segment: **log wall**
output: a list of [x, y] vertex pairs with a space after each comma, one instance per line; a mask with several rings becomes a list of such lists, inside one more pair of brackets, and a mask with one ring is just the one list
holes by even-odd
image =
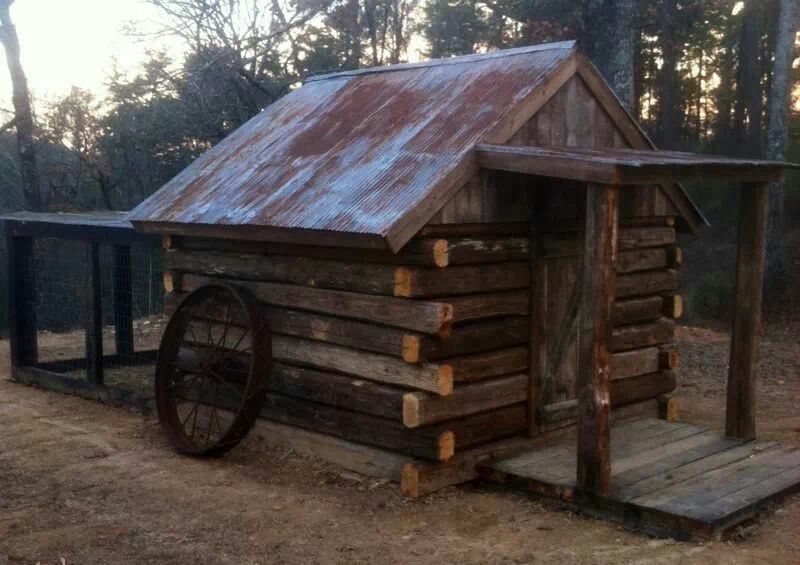
[[[274, 366], [264, 417], [284, 425], [296, 426], [417, 458], [445, 461], [504, 438], [521, 435], [527, 428], [528, 408], [531, 308], [542, 306], [548, 380], [543, 383], [539, 415], [545, 429], [563, 426], [574, 418], [574, 334], [563, 329], [574, 294], [581, 235], [577, 223], [572, 231], [544, 230], [534, 242], [538, 259], [534, 276], [544, 277], [545, 294], [529, 299], [531, 242], [527, 225], [505, 225], [503, 233], [490, 226], [431, 226], [398, 255], [327, 248], [175, 237], [166, 240], [166, 309], [172, 312], [185, 293], [213, 281], [232, 282], [250, 289], [267, 307], [272, 330]], [[678, 310], [675, 233], [666, 216], [656, 226], [622, 225], [617, 265], [619, 294], [614, 310], [612, 403], [617, 406], [639, 403], [673, 389], [675, 354], [670, 345]]]

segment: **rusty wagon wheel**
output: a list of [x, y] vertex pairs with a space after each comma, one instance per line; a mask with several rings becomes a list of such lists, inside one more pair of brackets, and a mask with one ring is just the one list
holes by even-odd
[[161, 342], [156, 363], [155, 390], [158, 415], [161, 426], [174, 448], [182, 453], [198, 456], [220, 456], [239, 443], [253, 426], [265, 400], [267, 379], [271, 362], [271, 343], [267, 320], [262, 308], [247, 290], [223, 284], [210, 284], [197, 289], [184, 298], [170, 319]]

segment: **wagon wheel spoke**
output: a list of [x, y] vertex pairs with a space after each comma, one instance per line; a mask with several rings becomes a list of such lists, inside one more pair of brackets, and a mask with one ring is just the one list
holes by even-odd
[[173, 446], [185, 453], [197, 455], [220, 455], [238, 443], [253, 424], [249, 415], [259, 413], [264, 400], [264, 381], [269, 370], [269, 358], [261, 352], [272, 350], [259, 340], [269, 340], [261, 307], [249, 293], [238, 288], [217, 284], [211, 284], [193, 291], [179, 304], [166, 329], [159, 352], [156, 370], [156, 395], [160, 422]]
[[170, 385], [170, 389], [176, 389], [180, 386], [185, 385], [189, 383], [186, 387], [185, 391], [191, 390], [191, 389], [200, 377], [200, 374], [186, 373], [186, 375], [192, 375], [194, 376], [190, 379], [173, 381]]

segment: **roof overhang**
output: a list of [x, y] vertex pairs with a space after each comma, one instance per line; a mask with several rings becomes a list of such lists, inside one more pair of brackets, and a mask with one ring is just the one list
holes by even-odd
[[610, 149], [588, 149], [561, 147], [537, 147], [481, 144], [476, 147], [478, 164], [482, 168], [609, 185], [640, 185], [665, 184], [702, 178], [743, 182], [770, 182], [782, 180], [785, 168], [800, 168], [800, 166], [785, 162], [744, 159], [689, 153], [652, 150]]
[[295, 228], [278, 228], [269, 226], [217, 224], [190, 224], [174, 222], [152, 222], [132, 220], [132, 224], [137, 231], [144, 233], [191, 237], [259, 241], [278, 243], [292, 243], [306, 245], [328, 246], [373, 249], [388, 249], [384, 236], [376, 234], [341, 232]]

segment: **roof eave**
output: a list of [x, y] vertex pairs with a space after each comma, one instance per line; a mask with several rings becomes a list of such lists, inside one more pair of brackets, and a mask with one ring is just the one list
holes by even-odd
[[164, 235], [254, 241], [328, 247], [345, 247], [357, 249], [373, 249], [386, 250], [390, 248], [387, 238], [379, 234], [341, 232], [326, 230], [317, 230], [301, 228], [262, 226], [214, 224], [192, 224], [173, 222], [157, 222], [130, 220], [135, 229], [143, 233], [155, 233]]

